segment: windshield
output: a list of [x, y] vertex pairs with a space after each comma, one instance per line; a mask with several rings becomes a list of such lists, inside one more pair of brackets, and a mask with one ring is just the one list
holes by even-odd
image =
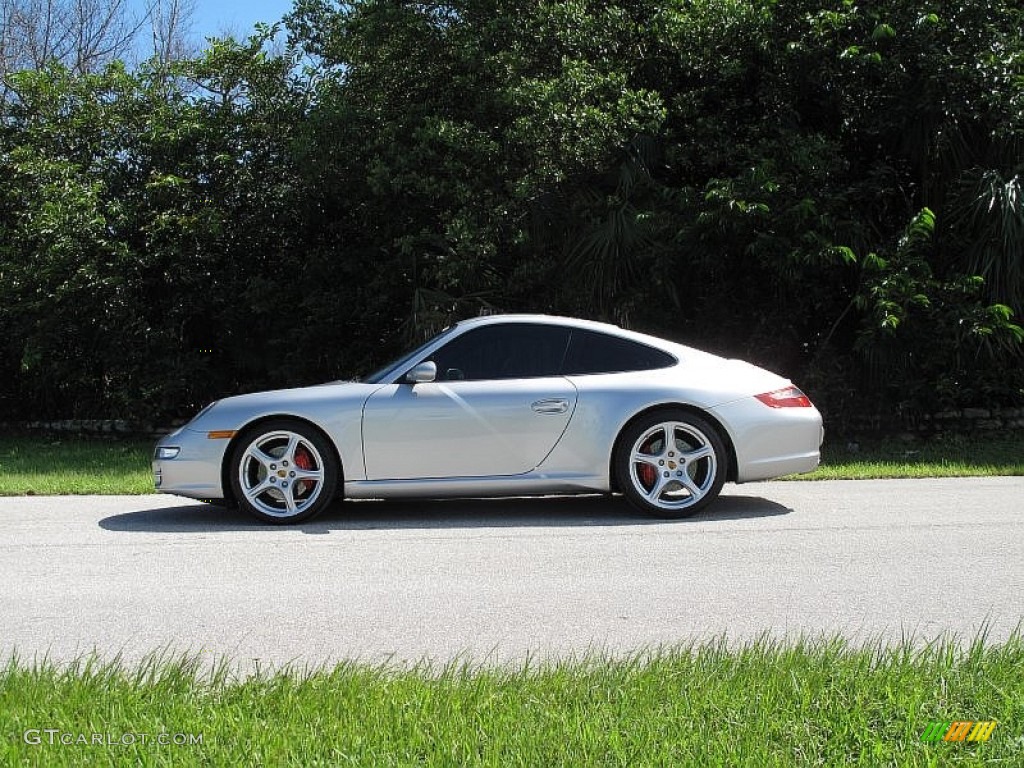
[[381, 383], [395, 376], [433, 345], [441, 339], [449, 335], [455, 330], [456, 326], [451, 326], [414, 349], [362, 379], [364, 383], [374, 384]]

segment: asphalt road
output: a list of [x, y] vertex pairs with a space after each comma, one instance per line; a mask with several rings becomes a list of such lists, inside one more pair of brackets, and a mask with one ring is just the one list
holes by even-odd
[[724, 496], [704, 514], [689, 520], [665, 523], [633, 515], [622, 500], [597, 497], [407, 503], [348, 502], [310, 523], [291, 528], [263, 527], [240, 513], [168, 497], [20, 497], [0, 500], [0, 654], [65, 660], [92, 650], [133, 660], [158, 648], [229, 657], [239, 666], [322, 663], [344, 658], [445, 661], [458, 656], [484, 662], [580, 654], [590, 650], [616, 652], [722, 636], [735, 642], [761, 635], [842, 634], [857, 642], [910, 635], [925, 641], [950, 630], [969, 640], [985, 625], [992, 639], [1005, 638], [1024, 616], [1024, 477], [897, 481], [779, 482], [726, 487]]

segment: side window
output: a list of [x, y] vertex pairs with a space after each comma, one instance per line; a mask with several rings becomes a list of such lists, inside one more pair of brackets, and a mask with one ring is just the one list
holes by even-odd
[[676, 364], [677, 360], [671, 355], [663, 351], [643, 344], [593, 331], [573, 328], [565, 363], [562, 370], [565, 375], [576, 375], [649, 370], [669, 367]]
[[430, 358], [437, 364], [439, 381], [526, 378], [558, 375], [564, 358], [570, 330], [558, 326], [534, 324], [502, 324], [481, 327], [461, 335], [434, 353]]

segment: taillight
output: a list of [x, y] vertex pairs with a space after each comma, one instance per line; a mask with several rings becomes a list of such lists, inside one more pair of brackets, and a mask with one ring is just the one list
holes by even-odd
[[773, 408], [794, 407], [811, 407], [812, 404], [809, 398], [798, 388], [794, 386], [790, 386], [785, 388], [762, 394], [756, 395], [757, 399], [766, 405]]

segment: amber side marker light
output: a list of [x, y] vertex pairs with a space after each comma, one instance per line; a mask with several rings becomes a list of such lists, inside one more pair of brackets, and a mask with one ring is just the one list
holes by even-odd
[[771, 408], [798, 407], [811, 407], [812, 404], [809, 398], [798, 388], [794, 386], [784, 388], [766, 393], [761, 394], [754, 396], [760, 401]]
[[231, 439], [236, 435], [236, 431], [232, 430], [218, 430], [214, 431], [209, 431], [207, 435], [208, 439]]

